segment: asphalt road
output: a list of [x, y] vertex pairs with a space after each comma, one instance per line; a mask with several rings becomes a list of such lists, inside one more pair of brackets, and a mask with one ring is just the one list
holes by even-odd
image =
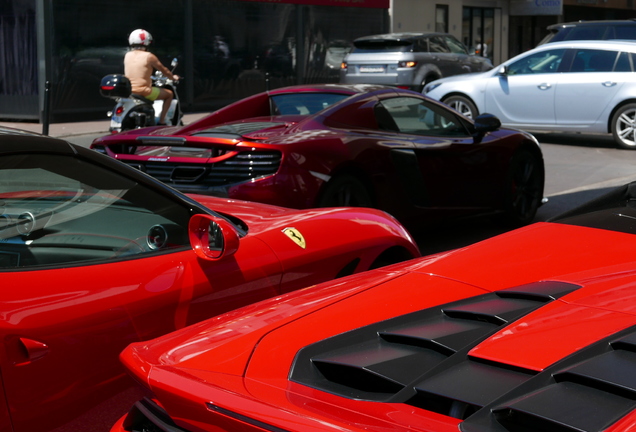
[[[534, 222], [545, 221], [609, 191], [613, 188], [636, 180], [636, 151], [623, 150], [617, 149], [610, 135], [546, 134], [534, 133], [542, 147], [546, 169], [545, 196], [549, 199], [539, 210]], [[483, 217], [450, 222], [442, 226], [436, 226], [419, 232], [415, 235], [423, 254], [429, 254], [464, 246], [507, 231], [510, 227], [502, 227], [491, 218]], [[87, 146], [99, 135], [80, 135], [65, 138], [76, 144]]]

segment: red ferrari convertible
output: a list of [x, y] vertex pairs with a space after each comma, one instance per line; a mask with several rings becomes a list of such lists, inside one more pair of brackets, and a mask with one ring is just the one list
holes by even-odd
[[131, 342], [150, 339], [247, 304], [321, 282], [418, 255], [418, 250], [407, 232], [395, 219], [378, 210], [345, 208], [310, 210], [290, 210], [266, 205], [202, 196], [185, 196], [141, 172], [94, 151], [58, 140], [0, 129], [0, 272], [3, 290], [0, 313], [0, 337], [2, 341], [0, 409], [0, 430], [13, 432], [107, 430], [137, 398], [131, 381], [118, 360], [118, 353]]
[[542, 154], [534, 137], [526, 132], [500, 128], [500, 121], [489, 115], [483, 115], [472, 121], [445, 105], [414, 92], [389, 87], [362, 85], [316, 85], [284, 88], [258, 94], [229, 105], [186, 127], [157, 127], [140, 129], [96, 139], [91, 147], [137, 168], [182, 191], [260, 202], [298, 209], [331, 206], [351, 206], [374, 207], [387, 211], [413, 230], [427, 222], [449, 217], [500, 212], [507, 221], [517, 224], [530, 223], [543, 199], [544, 169]]
[[464, 248], [352, 276], [247, 307], [146, 343], [130, 345], [120, 356], [129, 370], [151, 393], [113, 427], [112, 432], [135, 431], [209, 432], [230, 431], [430, 432], [633, 431], [636, 426], [636, 275], [633, 252], [636, 248], [636, 184], [629, 185], [580, 211], [575, 211], [555, 221], [534, 224]]

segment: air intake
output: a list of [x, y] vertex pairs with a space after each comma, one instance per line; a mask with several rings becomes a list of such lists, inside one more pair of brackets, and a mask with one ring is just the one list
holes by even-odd
[[[528, 371], [516, 371], [473, 362], [459, 367], [455, 366], [468, 360], [466, 354], [470, 349], [509, 323], [520, 318], [547, 303], [580, 287], [562, 282], [540, 282], [480, 296], [409, 314], [359, 329], [313, 344], [299, 351], [292, 370], [291, 379], [302, 384], [350, 398], [391, 402], [405, 402], [448, 414], [448, 407], [453, 405], [454, 397], [466, 399], [477, 408], [491, 400], [437, 392], [443, 383], [425, 380], [429, 376], [443, 376], [438, 374], [447, 370], [449, 379], [457, 379], [478, 369], [482, 374], [489, 369], [488, 379], [497, 379], [505, 375], [507, 384], [499, 392], [508, 390], [531, 376]], [[478, 394], [481, 389], [472, 388]]]

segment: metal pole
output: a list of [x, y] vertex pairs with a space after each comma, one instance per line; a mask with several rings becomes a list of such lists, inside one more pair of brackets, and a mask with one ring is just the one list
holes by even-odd
[[43, 114], [43, 126], [42, 135], [49, 135], [50, 106], [51, 82], [47, 80], [45, 83], [44, 101]]

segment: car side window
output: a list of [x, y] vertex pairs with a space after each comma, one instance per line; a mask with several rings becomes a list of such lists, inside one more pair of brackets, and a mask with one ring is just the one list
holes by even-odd
[[528, 55], [509, 65], [507, 75], [524, 75], [533, 74], [554, 73], [558, 72], [564, 55], [566, 51], [565, 49], [553, 49], [538, 52]]
[[463, 54], [467, 55], [468, 53], [466, 49], [462, 43], [455, 38], [451, 36], [445, 36], [445, 41], [451, 52], [455, 54]]
[[430, 52], [439, 53], [445, 53], [449, 52], [449, 51], [445, 44], [443, 39], [438, 36], [434, 36], [429, 38], [430, 50]]
[[[456, 137], [469, 135], [467, 131], [463, 125], [453, 113], [446, 110], [424, 100], [418, 98], [406, 97], [398, 97], [384, 100], [381, 103], [383, 107], [390, 116], [399, 131], [403, 133], [423, 136], [444, 137]], [[385, 120], [386, 125], [391, 123]]]
[[413, 52], [428, 52], [428, 41], [425, 37], [420, 39], [415, 39], [413, 43]]
[[617, 63], [619, 53], [615, 51], [588, 49], [578, 49], [574, 56], [570, 70], [570, 72], [610, 72], [614, 70]]
[[616, 72], [634, 72], [634, 55], [631, 53], [621, 52], [618, 57], [614, 70]]
[[31, 267], [80, 265], [91, 261], [118, 260], [189, 247], [187, 227], [190, 215], [188, 209], [152, 190], [114, 172], [75, 157], [46, 154], [19, 154], [0, 157], [0, 270]]

